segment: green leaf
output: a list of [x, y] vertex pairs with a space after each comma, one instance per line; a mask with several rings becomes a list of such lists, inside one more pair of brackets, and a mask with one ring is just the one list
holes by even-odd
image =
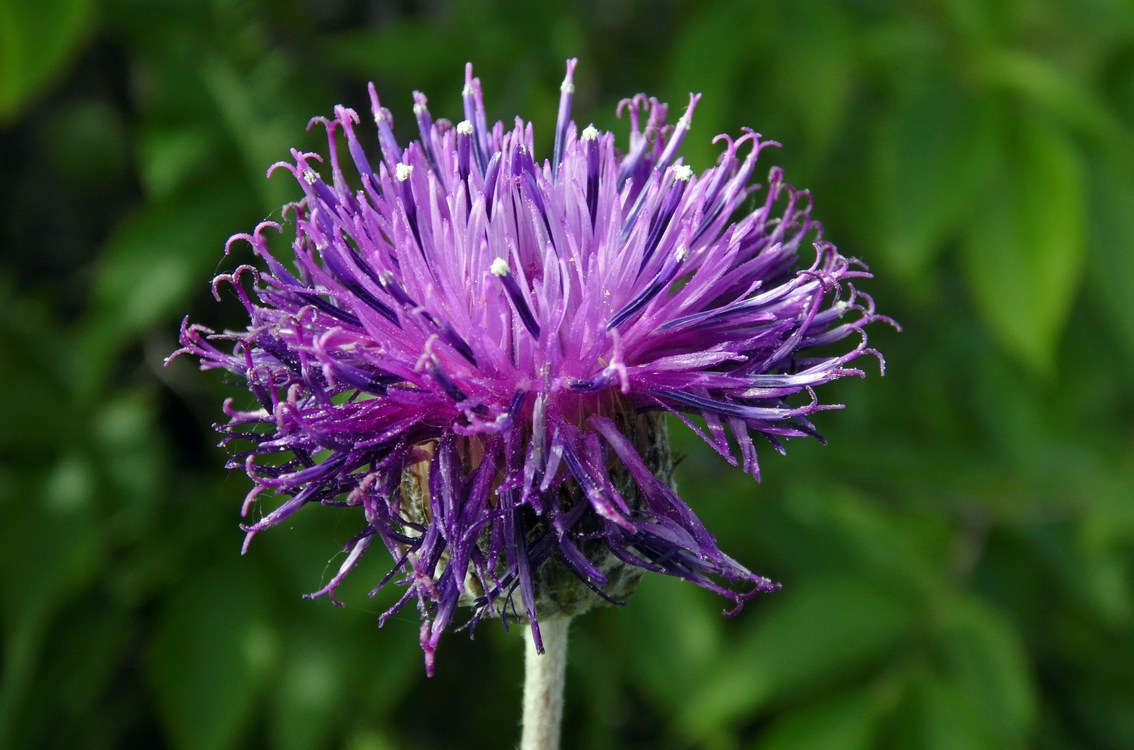
[[876, 746], [875, 739], [880, 718], [877, 703], [871, 694], [866, 691], [856, 688], [824, 699], [792, 712], [772, 725], [763, 741], [754, 746], [760, 750], [827, 750], [834, 748], [841, 750], [870, 750]]
[[[1116, 629], [1128, 627], [1134, 610], [1134, 600], [1130, 588], [1129, 557], [1124, 557], [1115, 550], [1093, 542], [1090, 526], [1084, 526], [1074, 536], [1065, 533], [1057, 535], [1040, 529], [1028, 529], [1026, 538], [1042, 561], [1045, 587], [1061, 596], [1069, 612], [1074, 610], [1095, 622]], [[1106, 507], [1103, 502], [1097, 502], [1092, 509], [1093, 514]], [[1105, 488], [1092, 488], [1093, 491], [1108, 492]], [[1123, 496], [1129, 505], [1129, 492]]]
[[955, 679], [928, 671], [919, 671], [915, 675], [902, 704], [897, 712], [895, 725], [896, 737], [891, 746], [924, 750], [1004, 750], [993, 739], [971, 698], [966, 692], [967, 685]]
[[764, 16], [753, 12], [747, 0], [735, 0], [711, 6], [698, 6], [698, 13], [688, 18], [669, 58], [670, 65], [668, 78], [670, 91], [681, 98], [669, 102], [677, 112], [683, 111], [685, 104], [684, 92], [694, 91], [703, 94], [693, 118], [694, 133], [706, 134], [687, 138], [682, 147], [684, 161], [698, 170], [713, 165], [720, 152], [719, 144], [711, 144], [711, 134], [734, 130], [738, 124], [730, 122], [737, 85], [754, 58], [774, 33]]
[[752, 628], [732, 651], [730, 660], [700, 686], [692, 689], [681, 713], [681, 725], [697, 740], [742, 717], [751, 716], [771, 701], [789, 699], [878, 668], [900, 646], [911, 625], [911, 613], [904, 604], [858, 578], [830, 579], [794, 586], [766, 600]]
[[273, 681], [268, 727], [271, 746], [283, 750], [312, 750], [339, 746], [354, 706], [366, 705], [365, 717], [370, 722], [380, 722], [395, 712], [405, 693], [418, 683], [422, 676], [421, 655], [413, 641], [402, 639], [410, 633], [375, 632], [373, 612], [331, 606], [327, 600], [301, 601], [283, 631], [286, 659], [282, 660], [278, 674]]
[[806, 536], [802, 542], [786, 549], [778, 539], [772, 548], [786, 552], [777, 558], [795, 570], [804, 570], [809, 561], [820, 560], [827, 570], [850, 567], [879, 584], [884, 584], [918, 597], [926, 595], [940, 586], [943, 571], [948, 569], [951, 535], [934, 519], [927, 519], [866, 497], [847, 487], [833, 484], [801, 485], [789, 489], [781, 505]]
[[107, 600], [96, 600], [100, 607], [92, 610], [90, 601], [80, 600], [58, 618], [57, 630], [52, 631], [52, 645], [45, 658], [46, 663], [40, 676], [48, 685], [58, 720], [71, 719], [71, 723], [86, 723], [97, 724], [106, 703], [105, 691], [125, 659], [134, 633], [130, 627], [129, 618], [132, 614], [128, 608], [115, 606]]
[[49, 308], [46, 300], [20, 294], [14, 274], [0, 270], [0, 295], [7, 301], [0, 309], [0, 347], [5, 353], [0, 359], [0, 379], [10, 391], [19, 393], [21, 397], [9, 400], [4, 420], [0, 420], [0, 448], [12, 468], [28, 460], [43, 460], [45, 448], [58, 449], [61, 436], [75, 420], [74, 405], [67, 399], [69, 379], [73, 377], [76, 361], [75, 354], [68, 345], [58, 313]]
[[132, 165], [129, 152], [129, 133], [121, 111], [108, 101], [75, 99], [52, 106], [50, 115], [37, 122], [44, 146], [42, 156], [46, 169], [67, 184], [84, 189], [83, 196], [92, 196], [104, 191], [114, 194], [113, 188], [130, 180]]
[[990, 728], [990, 734], [996, 738], [996, 746], [1003, 748], [1028, 746], [1037, 719], [1038, 703], [1034, 679], [1030, 672], [1024, 647], [1011, 623], [995, 611], [970, 598], [950, 603], [940, 627], [938, 646], [944, 658], [945, 668], [955, 676], [965, 694]]
[[1031, 102], [1050, 114], [1058, 116], [1065, 124], [1110, 145], [1124, 149], [1127, 154], [1134, 143], [1130, 133], [1096, 93], [1095, 88], [1076, 78], [1064, 67], [1036, 55], [1018, 51], [999, 50], [980, 59], [981, 67], [988, 82]]
[[[265, 179], [265, 173], [273, 163], [290, 160], [290, 148], [303, 146], [310, 137], [303, 129], [312, 113], [306, 112], [298, 115], [288, 108], [294, 102], [286, 85], [294, 76], [290, 61], [278, 54], [267, 55], [253, 70], [245, 71], [222, 57], [211, 57], [203, 64], [202, 75], [230, 138], [237, 146], [249, 184], [255, 186], [259, 205], [272, 209], [294, 199], [297, 193], [294, 182], [282, 176], [274, 180]], [[325, 143], [318, 148], [322, 153], [326, 148]]]
[[327, 739], [335, 737], [335, 726], [342, 715], [346, 696], [343, 666], [350, 663], [351, 656], [347, 640], [327, 638], [327, 631], [301, 632], [294, 628], [288, 635], [287, 658], [281, 666], [281, 673], [271, 694], [275, 705], [270, 714], [272, 718], [271, 729], [275, 740], [272, 746], [287, 750], [308, 750], [331, 746]]
[[968, 285], [986, 322], [1004, 348], [1034, 371], [1051, 372], [1053, 356], [1079, 286], [1085, 251], [1085, 190], [1077, 152], [1073, 144], [1045, 118], [1021, 115], [1004, 135], [1003, 159], [990, 191], [967, 226], [963, 243], [963, 261]]
[[958, 82], [944, 75], [939, 75], [914, 88], [880, 124], [873, 160], [878, 169], [877, 179], [880, 238], [885, 262], [913, 288], [924, 279], [931, 263], [956, 231], [964, 214], [970, 214], [988, 177], [995, 140], [995, 113], [991, 104], [963, 90]]
[[94, 6], [93, 0], [39, 0], [31, 2], [9, 0], [0, 4], [0, 123], [12, 121], [37, 93], [42, 92], [51, 81], [60, 74], [76, 52], [91, 24]]
[[[99, 455], [99, 468], [105, 473], [121, 504], [125, 506], [132, 505], [151, 506], [158, 501], [163, 490], [161, 484], [165, 468], [164, 435], [158, 432], [154, 423], [156, 411], [153, 401], [143, 393], [135, 392], [122, 397], [106, 400], [92, 423], [90, 436]], [[133, 513], [142, 509], [129, 508]]]
[[[722, 623], [718, 608], [706, 607], [706, 593], [678, 579], [656, 576], [643, 581], [642, 588], [634, 597], [632, 606], [621, 612], [628, 632], [634, 634], [628, 640], [632, 668], [638, 671], [638, 682], [644, 692], [658, 700], [664, 710], [671, 711], [682, 707], [688, 695], [688, 683], [700, 683], [717, 665], [715, 657], [719, 658]], [[673, 680], [674, 673], [683, 675], [683, 680]], [[665, 659], [657, 658], [664, 653]]]
[[5, 522], [4, 543], [0, 545], [0, 623], [3, 627], [3, 670], [0, 674], [0, 747], [7, 747], [16, 729], [25, 719], [24, 704], [39, 673], [44, 651], [50, 647], [50, 628], [60, 609], [100, 573], [107, 546], [106, 532], [90, 513], [84, 497], [90, 488], [76, 485], [86, 482], [81, 462], [76, 463], [68, 456], [62, 458], [46, 478], [49, 491], [63, 494], [40, 502], [42, 477], [23, 477], [24, 483], [11, 496], [24, 500], [15, 506], [2, 496]]
[[174, 592], [163, 610], [149, 653], [150, 678], [160, 714], [173, 747], [185, 750], [203, 748], [218, 750], [240, 746], [278, 652], [266, 590], [267, 582], [255, 574], [254, 566], [238, 558], [229, 564], [196, 573]]
[[1134, 170], [1129, 165], [1105, 161], [1100, 157], [1093, 162], [1091, 172], [1090, 227], [1092, 236], [1089, 274], [1092, 286], [1100, 293], [1091, 297], [1104, 308], [1106, 320], [1114, 327], [1129, 355], [1134, 358], [1134, 293]]
[[217, 129], [200, 122], [187, 125], [155, 125], [142, 130], [139, 148], [139, 168], [143, 185], [151, 199], [158, 202], [168, 199], [195, 174], [199, 172], [209, 156], [217, 150], [219, 139]]
[[98, 387], [105, 370], [114, 362], [123, 347], [160, 322], [173, 319], [185, 306], [194, 289], [206, 289], [212, 271], [222, 262], [224, 243], [233, 232], [245, 228], [241, 222], [246, 217], [247, 193], [239, 181], [229, 181], [186, 192], [181, 199], [147, 205], [121, 223], [106, 244], [95, 281], [91, 309], [76, 339], [83, 355], [80, 359], [90, 370], [82, 382], [89, 390]]
[[860, 43], [852, 34], [850, 22], [839, 4], [819, 4], [801, 3], [796, 5], [784, 17], [772, 39], [772, 54], [776, 61], [776, 67], [787, 74], [777, 76], [770, 84], [775, 87], [777, 101], [782, 102], [795, 110], [800, 132], [798, 138], [791, 138], [790, 147], [803, 153], [811, 165], [822, 164], [844, 128], [851, 108], [856, 81], [860, 79], [856, 57]]
[[[395, 24], [382, 25], [377, 28], [340, 33], [320, 40], [319, 50], [331, 63], [340, 68], [368, 78], [384, 75], [404, 81], [412, 81], [422, 77], [432, 79], [445, 75], [460, 76], [470, 53], [467, 49], [469, 41], [467, 29], [458, 24], [403, 20]], [[499, 30], [491, 26], [484, 31], [498, 34]], [[375, 50], [382, 50], [382, 54], [375, 54]]]

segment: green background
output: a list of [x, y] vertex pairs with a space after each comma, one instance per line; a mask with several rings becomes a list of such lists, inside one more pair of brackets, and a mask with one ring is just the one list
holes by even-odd
[[0, 307], [0, 635], [0, 748], [509, 748], [518, 736], [522, 639], [492, 623], [442, 641], [436, 678], [424, 678], [414, 611], [376, 629], [383, 603], [364, 596], [388, 563], [376, 552], [344, 590], [347, 609], [299, 599], [326, 581], [354, 524], [335, 509], [310, 508], [239, 555], [238, 507], [249, 480], [226, 472], [210, 426], [233, 387], [184, 360], [164, 370], [182, 314], [217, 327], [241, 325], [239, 305], [212, 302], [209, 278], [238, 261], [221, 256], [225, 238], [277, 213], [295, 187], [262, 175], [293, 146], [320, 147], [305, 123], [339, 103], [366, 109], [365, 82], [374, 79], [406, 142], [413, 134], [411, 90], [428, 92], [434, 116], [459, 117], [464, 61], [475, 61], [491, 118], [534, 120], [538, 146], [548, 153], [565, 57], [579, 56], [575, 118], [626, 133], [612, 113], [617, 99], [644, 90], [681, 107], [690, 90], [704, 93], [685, 152], [696, 168], [713, 163], [712, 135], [749, 125], [785, 145], [761, 162], [783, 164], [792, 183], [812, 189], [827, 237], [876, 271], [869, 290], [905, 332], [876, 327], [870, 341], [887, 355], [888, 372], [824, 389], [849, 409], [818, 418], [830, 446], [793, 442], [786, 458], [763, 452], [764, 483], [756, 485], [676, 428], [681, 491], [735, 558], [785, 585], [730, 619], [719, 614], [726, 602], [683, 583], [651, 577], [625, 609], [597, 611], [573, 625], [564, 748], [1134, 748], [1134, 57], [1134, 5], [1128, 0], [989, 0], [689, 2], [582, 2], [562, 11], [547, 3], [221, 0], [3, 0], [0, 4], [0, 179], [4, 201]]

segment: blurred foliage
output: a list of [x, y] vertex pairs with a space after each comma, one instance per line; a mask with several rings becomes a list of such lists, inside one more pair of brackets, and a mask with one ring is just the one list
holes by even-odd
[[210, 425], [229, 386], [182, 361], [163, 370], [182, 313], [216, 326], [239, 325], [239, 310], [212, 303], [207, 280], [236, 261], [221, 254], [226, 237], [276, 213], [288, 196], [286, 180], [264, 180], [264, 170], [294, 147], [318, 146], [304, 124], [338, 103], [362, 107], [369, 79], [406, 127], [412, 88], [430, 93], [436, 116], [458, 116], [464, 61], [475, 60], [493, 117], [525, 113], [548, 148], [564, 58], [578, 55], [577, 116], [617, 130], [616, 99], [643, 90], [680, 104], [690, 90], [705, 92], [686, 151], [698, 168], [715, 158], [710, 136], [751, 125], [785, 145], [773, 155], [795, 184], [812, 188], [829, 238], [877, 272], [869, 291], [906, 329], [871, 334], [887, 358], [887, 376], [832, 387], [850, 409], [819, 421], [830, 445], [792, 444], [787, 459], [765, 452], [763, 485], [756, 487], [678, 429], [683, 490], [734, 557], [785, 584], [729, 620], [715, 597], [675, 581], [649, 578], [627, 608], [588, 614], [572, 631], [566, 748], [1125, 748], [1134, 736], [1134, 148], [1134, 6], [1127, 0], [589, 1], [566, 13], [542, 3], [215, 0], [4, 0], [0, 5], [0, 159], [8, 183], [0, 280], [0, 377], [8, 396], [0, 430], [0, 634], [0, 747], [360, 749], [509, 746], [517, 734], [520, 638], [485, 623], [473, 643], [454, 633], [443, 642], [436, 679], [424, 679], [413, 612], [377, 631], [367, 583], [386, 572], [376, 555], [352, 582], [346, 610], [298, 599], [324, 582], [352, 528], [333, 512], [310, 511], [239, 556], [238, 508], [247, 481], [224, 473]]

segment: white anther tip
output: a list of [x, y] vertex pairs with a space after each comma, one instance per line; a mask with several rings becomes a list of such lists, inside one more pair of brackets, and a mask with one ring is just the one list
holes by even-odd
[[494, 275], [502, 277], [510, 274], [510, 268], [507, 262], [502, 258], [497, 257], [492, 263], [490, 267], [490, 272]]

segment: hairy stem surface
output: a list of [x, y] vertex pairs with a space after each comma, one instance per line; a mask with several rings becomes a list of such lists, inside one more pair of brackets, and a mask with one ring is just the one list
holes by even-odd
[[558, 750], [560, 743], [560, 729], [563, 705], [563, 689], [565, 673], [569, 616], [541, 618], [539, 624], [544, 650], [543, 654], [538, 653], [530, 627], [525, 629], [526, 651], [521, 750]]

